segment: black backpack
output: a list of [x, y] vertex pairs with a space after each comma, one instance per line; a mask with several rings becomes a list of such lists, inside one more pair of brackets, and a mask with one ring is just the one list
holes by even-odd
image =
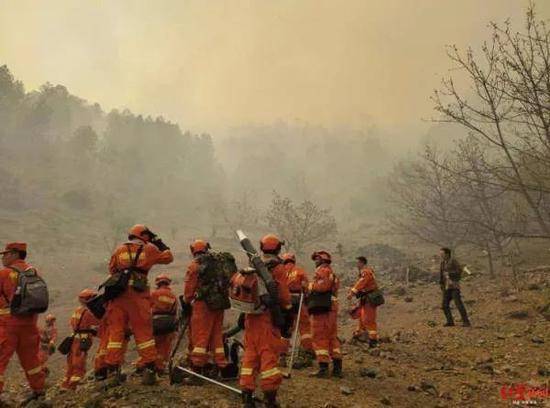
[[32, 268], [22, 271], [14, 267], [8, 267], [16, 272], [18, 276], [17, 281], [17, 286], [13, 297], [10, 303], [10, 311], [12, 315], [19, 316], [27, 316], [42, 313], [48, 309], [49, 303], [49, 295], [46, 282], [37, 273], [36, 269]]
[[198, 277], [200, 284], [196, 297], [197, 300], [204, 300], [210, 310], [225, 310], [230, 308], [231, 304], [229, 298], [229, 286], [231, 278], [237, 271], [235, 259], [230, 253], [224, 252], [208, 252], [198, 257], [197, 260], [200, 266]]

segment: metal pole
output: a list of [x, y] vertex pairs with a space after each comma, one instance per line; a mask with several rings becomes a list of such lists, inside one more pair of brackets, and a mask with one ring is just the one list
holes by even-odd
[[178, 366], [174, 367], [180, 370], [188, 374], [189, 374], [206, 381], [224, 388], [229, 390], [240, 395], [243, 394], [241, 390], [220, 382], [208, 377], [202, 375], [198, 373], [184, 367]]
[[295, 329], [294, 331], [292, 349], [290, 361], [290, 366], [288, 371], [286, 375], [286, 379], [291, 377], [291, 372], [293, 367], [293, 363], [296, 349], [300, 319], [301, 319], [301, 313], [303, 302], [303, 298], [304, 296], [302, 291], [300, 294], [300, 299], [299, 303], [298, 314], [295, 325]]

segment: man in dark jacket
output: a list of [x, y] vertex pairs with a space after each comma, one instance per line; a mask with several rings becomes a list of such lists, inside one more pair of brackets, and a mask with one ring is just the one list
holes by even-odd
[[454, 321], [450, 307], [451, 300], [453, 300], [462, 318], [463, 326], [468, 327], [471, 325], [470, 324], [467, 313], [461, 298], [460, 287], [460, 283], [462, 268], [456, 259], [451, 254], [451, 250], [448, 248], [441, 248], [440, 253], [441, 260], [440, 269], [440, 284], [443, 294], [442, 307], [447, 321], [445, 326], [454, 326]]

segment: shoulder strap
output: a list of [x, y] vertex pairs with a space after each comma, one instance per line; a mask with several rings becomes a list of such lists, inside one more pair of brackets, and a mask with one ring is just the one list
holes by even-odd
[[137, 263], [142, 252], [144, 247], [144, 245], [140, 245], [137, 250], [135, 258], [132, 259], [131, 245], [129, 242], [126, 246], [128, 251], [129, 257], [131, 261], [131, 268], [135, 268], [137, 265]]
[[[12, 270], [16, 272], [18, 275], [18, 281], [17, 285], [19, 286], [20, 282], [20, 274], [24, 271], [19, 270], [19, 269], [12, 266], [7, 266], [7, 268]], [[11, 301], [8, 299], [6, 294], [2, 292], [2, 296], [3, 296], [9, 308]]]
[[75, 331], [76, 331], [80, 330], [80, 326], [84, 316], [87, 311], [88, 311], [86, 307], [84, 307], [84, 309], [76, 326]]

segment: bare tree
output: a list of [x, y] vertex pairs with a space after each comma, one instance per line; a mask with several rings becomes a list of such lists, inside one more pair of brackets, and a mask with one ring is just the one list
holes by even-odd
[[394, 232], [417, 237], [423, 241], [437, 245], [455, 248], [465, 243], [468, 232], [467, 226], [456, 212], [454, 205], [459, 199], [461, 193], [459, 187], [445, 168], [449, 166], [448, 159], [433, 146], [426, 146], [424, 151], [417, 159], [403, 161], [396, 166], [390, 177], [388, 185], [388, 201], [391, 206], [388, 217]]
[[337, 232], [336, 222], [329, 209], [322, 209], [312, 202], [308, 200], [298, 203], [293, 202], [289, 197], [282, 197], [275, 192], [267, 214], [268, 225], [273, 228], [286, 242], [288, 247], [302, 255], [306, 246], [316, 243]]
[[492, 23], [492, 39], [482, 47], [481, 56], [477, 56], [471, 48], [462, 53], [456, 46], [448, 48], [448, 55], [465, 77], [470, 89], [466, 90], [456, 85], [464, 78], [459, 77], [457, 82], [451, 77], [443, 80], [442, 89], [435, 92], [433, 98], [436, 110], [442, 114], [438, 121], [456, 123], [462, 126], [478, 141], [490, 149], [491, 161], [487, 168], [492, 174], [490, 182], [508, 191], [516, 192], [521, 196], [538, 228], [532, 235], [550, 237], [550, 214], [547, 210], [548, 195], [550, 191], [550, 175], [547, 169], [550, 162], [550, 32], [545, 22], [536, 20], [532, 6], [527, 13], [525, 32], [512, 34], [509, 22], [503, 27]]

